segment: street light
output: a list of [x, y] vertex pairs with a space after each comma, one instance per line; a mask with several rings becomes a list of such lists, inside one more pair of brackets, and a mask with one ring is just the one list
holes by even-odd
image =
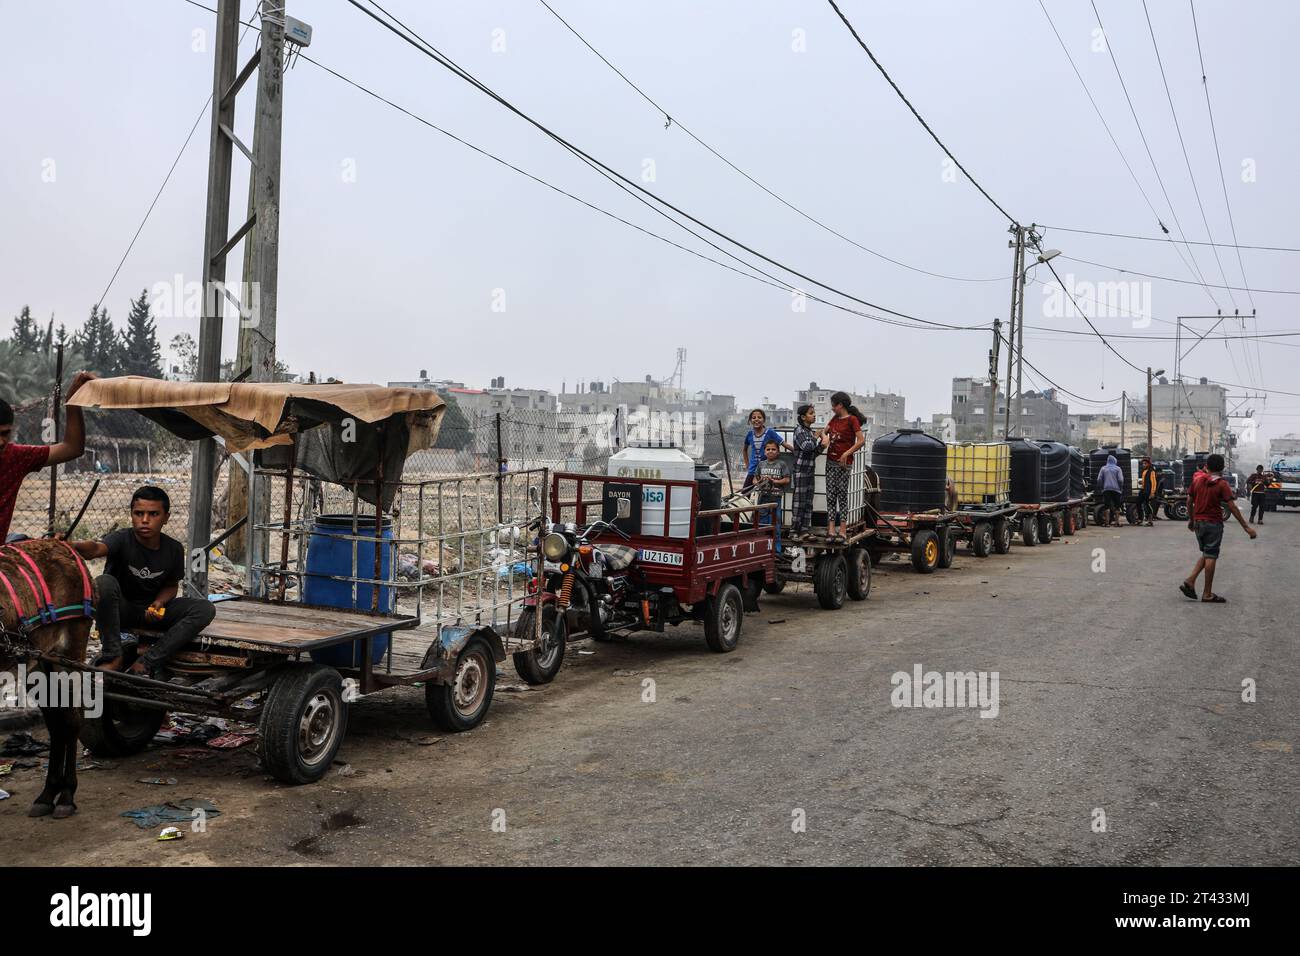
[[1045, 263], [1060, 255], [1061, 251], [1057, 249], [1051, 249], [1039, 253], [1037, 257], [1038, 263]]
[[1154, 456], [1153, 439], [1153, 422], [1152, 385], [1153, 378], [1166, 374], [1164, 369], [1154, 371], [1148, 366], [1147, 373], [1147, 408], [1146, 413], [1148, 422], [1147, 433], [1147, 452], [1148, 456]]

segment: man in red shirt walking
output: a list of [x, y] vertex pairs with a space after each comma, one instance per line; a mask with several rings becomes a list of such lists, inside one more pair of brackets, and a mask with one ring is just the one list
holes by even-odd
[[[0, 545], [7, 540], [19, 489], [26, 475], [47, 466], [54, 466], [78, 458], [84, 453], [85, 433], [83, 413], [80, 407], [68, 407], [64, 437], [61, 442], [51, 445], [24, 445], [11, 442], [14, 426], [14, 411], [8, 403], [0, 398]], [[97, 376], [88, 372], [80, 372], [73, 379], [65, 397], [70, 398], [84, 383]]]
[[1235, 495], [1229, 483], [1221, 474], [1225, 465], [1223, 455], [1211, 454], [1207, 460], [1205, 470], [1197, 472], [1188, 490], [1189, 530], [1194, 530], [1201, 553], [1190, 577], [1180, 585], [1181, 592], [1189, 598], [1196, 599], [1195, 583], [1201, 572], [1205, 572], [1204, 592], [1200, 600], [1204, 603], [1226, 603], [1226, 599], [1213, 592], [1213, 581], [1223, 536], [1225, 507], [1236, 519], [1252, 540], [1258, 535], [1241, 514], [1235, 502]]

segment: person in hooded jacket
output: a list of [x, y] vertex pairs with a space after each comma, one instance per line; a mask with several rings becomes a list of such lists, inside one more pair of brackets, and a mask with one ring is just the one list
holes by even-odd
[[1104, 503], [1108, 513], [1108, 526], [1119, 526], [1119, 516], [1122, 510], [1123, 474], [1114, 455], [1109, 455], [1106, 464], [1099, 471], [1097, 477], [1098, 486], [1102, 491]]

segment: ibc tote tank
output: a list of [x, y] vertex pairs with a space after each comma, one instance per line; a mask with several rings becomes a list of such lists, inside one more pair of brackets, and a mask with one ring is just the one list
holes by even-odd
[[888, 513], [917, 513], [944, 508], [947, 474], [947, 447], [944, 442], [915, 429], [901, 429], [876, 439], [872, 446], [872, 465], [881, 482], [880, 511]]
[[1041, 490], [1043, 502], [1055, 502], [1066, 501], [1070, 496], [1071, 460], [1069, 446], [1053, 440], [1047, 439], [1037, 441], [1041, 451]]
[[1041, 470], [1042, 452], [1037, 443], [1023, 438], [1013, 438], [1008, 441], [1010, 452], [1010, 483], [1011, 501], [1020, 504], [1038, 504], [1042, 501]]
[[990, 504], [1010, 501], [1010, 448], [1005, 442], [982, 443], [961, 442], [947, 444], [947, 468], [949, 477], [953, 480], [959, 503]]
[[[613, 478], [659, 479], [694, 482], [696, 478], [694, 460], [681, 449], [673, 447], [643, 447], [632, 446], [623, 449], [611, 456], [608, 463], [607, 474]], [[644, 484], [642, 488], [642, 534], [662, 537], [664, 533], [665, 507], [669, 512], [669, 536], [675, 538], [689, 537], [691, 514], [691, 487]]]

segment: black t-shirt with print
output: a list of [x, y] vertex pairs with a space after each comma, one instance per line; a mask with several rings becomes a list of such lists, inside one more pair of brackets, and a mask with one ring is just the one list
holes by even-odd
[[184, 547], [180, 542], [164, 534], [160, 535], [160, 547], [155, 550], [142, 546], [130, 528], [112, 532], [101, 539], [108, 549], [105, 572], [118, 580], [124, 600], [131, 604], [148, 606], [163, 588], [181, 580], [184, 574]]

